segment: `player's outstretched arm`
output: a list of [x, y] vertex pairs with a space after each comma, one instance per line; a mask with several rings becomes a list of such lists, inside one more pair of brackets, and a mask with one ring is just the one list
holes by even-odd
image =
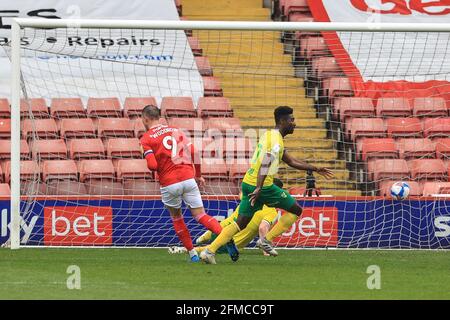
[[309, 170], [314, 171], [323, 176], [327, 179], [331, 179], [334, 175], [332, 171], [330, 169], [326, 168], [320, 168], [309, 164], [303, 161], [293, 158], [285, 149], [282, 160], [289, 166], [299, 170], [305, 170], [305, 171]]

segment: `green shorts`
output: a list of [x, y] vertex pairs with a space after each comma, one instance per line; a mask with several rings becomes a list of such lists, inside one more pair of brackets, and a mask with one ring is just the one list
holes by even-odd
[[254, 206], [251, 206], [249, 196], [256, 188], [256, 187], [243, 182], [242, 185], [242, 197], [241, 202], [239, 208], [239, 215], [251, 218], [257, 211], [261, 210], [264, 204], [269, 207], [273, 207], [285, 210], [287, 211], [291, 209], [296, 202], [296, 201], [289, 193], [275, 185], [267, 186], [262, 188], [259, 196]]

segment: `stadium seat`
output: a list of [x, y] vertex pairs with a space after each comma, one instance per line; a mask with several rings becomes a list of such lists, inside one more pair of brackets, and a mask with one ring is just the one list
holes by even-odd
[[422, 137], [422, 125], [419, 119], [415, 118], [391, 118], [386, 120], [386, 125], [387, 129], [388, 137], [397, 138], [405, 138], [409, 137], [413, 138], [415, 137], [417, 138]]
[[202, 157], [207, 158], [223, 158], [224, 156], [224, 144], [222, 139], [213, 139], [209, 137], [206, 137], [202, 139], [201, 144], [201, 149], [196, 146], [198, 150], [202, 150]]
[[98, 136], [101, 138], [130, 138], [134, 137], [134, 131], [133, 126], [129, 118], [100, 118], [98, 121]]
[[[28, 160], [24, 160], [26, 161], [20, 161], [20, 181], [38, 180], [40, 179], [40, 175], [41, 171], [39, 165], [36, 161]], [[10, 183], [11, 177], [11, 163], [8, 159], [8, 161], [3, 162], [3, 166], [2, 168], [4, 175], [4, 182], [6, 183]]]
[[78, 171], [77, 166], [74, 160], [48, 160], [43, 162], [42, 171], [43, 181], [47, 183], [52, 180], [71, 180], [78, 181]]
[[447, 109], [450, 111], [450, 84], [448, 81], [441, 84], [435, 87], [436, 91], [440, 93], [439, 94], [446, 102]]
[[247, 171], [250, 168], [250, 164], [248, 162], [246, 163], [229, 164], [229, 177], [230, 181], [240, 183], [240, 182], [244, 177]]
[[83, 104], [80, 98], [53, 98], [51, 102], [50, 111], [52, 117], [59, 118], [82, 118], [86, 117], [86, 112], [84, 108]]
[[450, 159], [450, 138], [440, 138], [442, 139], [437, 139], [435, 140], [436, 146], [436, 152], [437, 158], [439, 158]]
[[0, 139], [10, 139], [11, 135], [11, 120], [9, 119], [2, 119], [4, 118], [0, 119]]
[[192, 37], [187, 37], [188, 42], [195, 57], [196, 56], [202, 56], [203, 52], [202, 47], [201, 49], [200, 43], [197, 37], [191, 36]]
[[438, 97], [428, 97], [426, 98], [415, 98], [413, 101], [413, 115], [419, 117], [423, 116], [428, 117], [446, 117], [448, 114], [448, 112], [444, 98]]
[[11, 191], [9, 185], [10, 184], [2, 183], [0, 185], [0, 197], [5, 197], [5, 196], [9, 197], [11, 195]]
[[225, 162], [223, 158], [203, 158], [202, 161], [201, 168], [202, 176], [206, 179], [213, 180], [228, 180], [229, 175], [228, 174], [228, 170]]
[[332, 57], [319, 57], [312, 60], [312, 68], [317, 78], [321, 79], [334, 77], [338, 77], [343, 75], [343, 73], [340, 68], [336, 60], [336, 58]]
[[335, 100], [335, 109], [336, 115], [339, 115], [340, 121], [344, 123], [347, 118], [358, 117], [371, 117], [375, 116], [375, 107], [373, 106], [372, 99], [368, 98], [358, 97], [343, 97]]
[[240, 191], [239, 187], [236, 183], [227, 181], [223, 181], [219, 180], [220, 181], [207, 181], [205, 187], [201, 189], [202, 194], [207, 195], [217, 196], [218, 195], [238, 195]]
[[89, 98], [87, 104], [87, 115], [92, 118], [111, 117], [115, 117], [119, 118], [122, 117], [122, 112], [120, 103], [118, 98]]
[[223, 148], [226, 158], [248, 158], [252, 157], [254, 149], [252, 142], [249, 138], [237, 137], [239, 138], [226, 138], [222, 140], [223, 144], [224, 144]]
[[307, 0], [280, 0], [280, 3], [281, 11], [285, 17], [289, 20], [289, 18], [292, 14], [297, 13], [301, 13], [310, 12], [310, 11]]
[[3, 172], [2, 165], [0, 165], [0, 183], [3, 183], [4, 181], [4, 176]]
[[208, 117], [233, 117], [233, 111], [230, 105], [229, 99], [224, 97], [201, 97], [198, 101], [198, 109], [197, 109], [199, 116], [203, 118]]
[[105, 196], [121, 196], [125, 195], [124, 188], [122, 183], [109, 180], [100, 180], [92, 179], [85, 183], [86, 188], [88, 194], [92, 195]]
[[364, 137], [379, 137], [381, 138], [386, 136], [386, 132], [384, 124], [382, 119], [378, 118], [354, 118], [346, 122], [346, 133], [350, 135], [351, 140], [356, 141], [356, 139]]
[[77, 196], [75, 195], [83, 196], [88, 194], [85, 184], [77, 181], [69, 180], [62, 180], [60, 181], [56, 180], [52, 180], [47, 183], [47, 188], [46, 195], [65, 196]]
[[411, 115], [412, 111], [410, 104], [408, 99], [404, 98], [383, 97], [385, 98], [379, 98], [376, 107], [376, 112], [377, 116], [382, 117], [407, 117]]
[[157, 106], [156, 98], [152, 97], [145, 97], [141, 98], [133, 97], [127, 97], [124, 102], [124, 117], [132, 118], [136, 118], [141, 117], [141, 114], [144, 107], [148, 105]]
[[134, 135], [139, 139], [141, 138], [143, 134], [147, 131], [143, 123], [141, 118], [136, 118], [138, 119], [133, 120], [132, 125], [133, 125]]
[[423, 196], [431, 196], [441, 194], [450, 194], [450, 182], [425, 182], [423, 188]]
[[[381, 181], [379, 185], [380, 196], [391, 197], [391, 188], [393, 184], [398, 181], [388, 180], [384, 180], [386, 181]], [[415, 181], [403, 181], [405, 182], [409, 185], [410, 189], [410, 196], [421, 196], [422, 194], [422, 185]]]
[[[11, 157], [10, 148], [11, 150], [11, 141], [9, 140], [1, 140], [0, 138], [0, 160], [9, 160]], [[30, 159], [30, 149], [28, 144], [26, 140], [21, 140], [20, 152], [22, 160], [26, 160]]]
[[115, 172], [113, 164], [111, 160], [83, 160], [79, 162], [80, 182], [85, 182], [91, 179], [108, 179], [115, 180]]
[[60, 125], [61, 137], [66, 139], [85, 138], [96, 138], [96, 130], [92, 119], [88, 118], [83, 119], [82, 117], [78, 119], [61, 119]]
[[34, 98], [32, 99], [21, 99], [20, 102], [20, 110], [21, 118], [30, 118], [32, 114], [33, 118], [49, 118], [49, 111], [45, 99], [41, 98]]
[[33, 159], [38, 160], [63, 160], [67, 159], [67, 147], [65, 141], [62, 139], [57, 139], [53, 140], [33, 140], [30, 145], [30, 148], [32, 153]]
[[144, 159], [128, 159], [124, 160], [119, 160], [117, 164], [117, 177], [119, 180], [136, 179], [144, 179], [149, 180], [153, 179], [153, 175], [151, 171], [147, 168], [147, 161]]
[[423, 127], [424, 136], [430, 138], [446, 138], [450, 136], [450, 118], [429, 118], [424, 120]]
[[142, 151], [140, 143], [137, 138], [113, 138], [108, 140], [105, 144], [108, 158], [119, 159], [127, 158], [131, 158], [142, 159]]
[[[193, 31], [188, 29], [187, 29], [183, 31], [185, 32], [185, 33], [187, 37], [193, 36]], [[180, 20], [183, 21], [188, 21], [189, 19], [187, 17], [183, 16], [180, 15]]]
[[175, 0], [175, 4], [177, 9], [178, 14], [181, 18], [182, 14], [182, 1], [180, 0]]
[[327, 45], [324, 38], [319, 36], [320, 37], [314, 36], [308, 36], [310, 37], [305, 37], [300, 40], [300, 56], [309, 60], [313, 58], [313, 57], [330, 55]]
[[361, 159], [364, 161], [375, 158], [398, 158], [398, 150], [397, 150], [393, 139], [389, 138], [364, 138], [361, 142]]
[[195, 109], [193, 101], [191, 97], [163, 97], [161, 104], [161, 117], [197, 117], [197, 112]]
[[84, 159], [101, 159], [105, 158], [105, 150], [104, 145], [101, 139], [72, 139], [69, 143], [69, 152], [70, 158], [77, 161]]
[[352, 86], [348, 77], [333, 77], [332, 78], [324, 79], [322, 85], [323, 92], [326, 97], [331, 100], [335, 98], [342, 97], [350, 97], [354, 95]]
[[240, 125], [239, 119], [235, 118], [209, 118], [204, 121], [205, 128], [208, 132], [208, 137], [213, 137], [219, 135], [222, 137], [236, 137], [243, 136], [243, 131]]
[[425, 138], [419, 139], [400, 139], [397, 143], [399, 151], [400, 158], [407, 160], [413, 158], [435, 158], [436, 153], [435, 152], [435, 144], [429, 139]]
[[54, 119], [33, 119], [35, 120], [28, 119], [24, 119], [22, 126], [22, 135], [27, 141], [35, 137], [42, 139], [55, 139], [59, 138], [58, 130], [57, 125]]
[[33, 180], [28, 180], [26, 181], [22, 181], [20, 185], [20, 191], [21, 195], [36, 196], [43, 196], [47, 195], [47, 184], [39, 181]]
[[369, 179], [373, 181], [388, 180], [401, 180], [410, 178], [410, 171], [406, 160], [402, 159], [376, 159], [368, 162], [368, 169]]
[[218, 77], [208, 76], [204, 76], [203, 78], [202, 76], [204, 91], [204, 96], [207, 97], [219, 97], [223, 96], [223, 91], [221, 85], [220, 79]]
[[160, 186], [159, 182], [155, 181], [151, 181], [139, 179], [135, 179], [131, 180], [127, 180], [123, 181], [123, 187], [125, 195], [142, 195], [146, 196], [151, 195], [160, 195]]
[[208, 57], [204, 56], [197, 56], [195, 57], [194, 57], [196, 65], [201, 76], [213, 76], [213, 71], [209, 61]]
[[183, 133], [185, 133], [188, 137], [201, 136], [203, 136], [202, 135], [204, 131], [204, 124], [202, 119], [200, 118], [177, 118], [173, 117], [175, 118], [169, 118], [168, 121], [168, 125], [177, 128], [181, 129]]
[[417, 159], [408, 161], [408, 165], [410, 169], [412, 179], [417, 180], [440, 180], [442, 181], [447, 180], [447, 170], [445, 166], [443, 161], [439, 159]]
[[0, 118], [10, 118], [11, 114], [10, 109], [10, 105], [8, 99], [4, 98], [0, 98]]

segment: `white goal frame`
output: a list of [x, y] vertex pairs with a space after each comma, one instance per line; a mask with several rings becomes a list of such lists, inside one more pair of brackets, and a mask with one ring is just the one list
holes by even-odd
[[48, 19], [12, 18], [11, 51], [12, 70], [11, 75], [11, 170], [10, 249], [16, 249], [20, 247], [20, 120], [20, 92], [21, 88], [20, 49], [20, 32], [22, 28], [70, 28], [147, 29], [196, 30], [245, 30], [268, 31], [346, 31], [369, 32], [450, 32], [450, 24], [444, 23], [428, 23], [424, 24], [410, 23], [344, 23], [322, 22], [239, 22], [223, 21], [185, 21], [155, 20], [151, 21], [133, 20], [67, 19], [60, 19], [56, 20]]

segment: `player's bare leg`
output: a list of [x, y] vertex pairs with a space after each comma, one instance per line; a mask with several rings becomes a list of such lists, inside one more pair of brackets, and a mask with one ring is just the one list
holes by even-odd
[[[259, 226], [259, 237], [260, 239], [264, 239], [266, 235], [269, 232], [271, 224], [265, 220], [261, 221], [261, 222]], [[264, 256], [272, 256], [268, 253], [266, 253], [263, 249], [263, 252]]]

